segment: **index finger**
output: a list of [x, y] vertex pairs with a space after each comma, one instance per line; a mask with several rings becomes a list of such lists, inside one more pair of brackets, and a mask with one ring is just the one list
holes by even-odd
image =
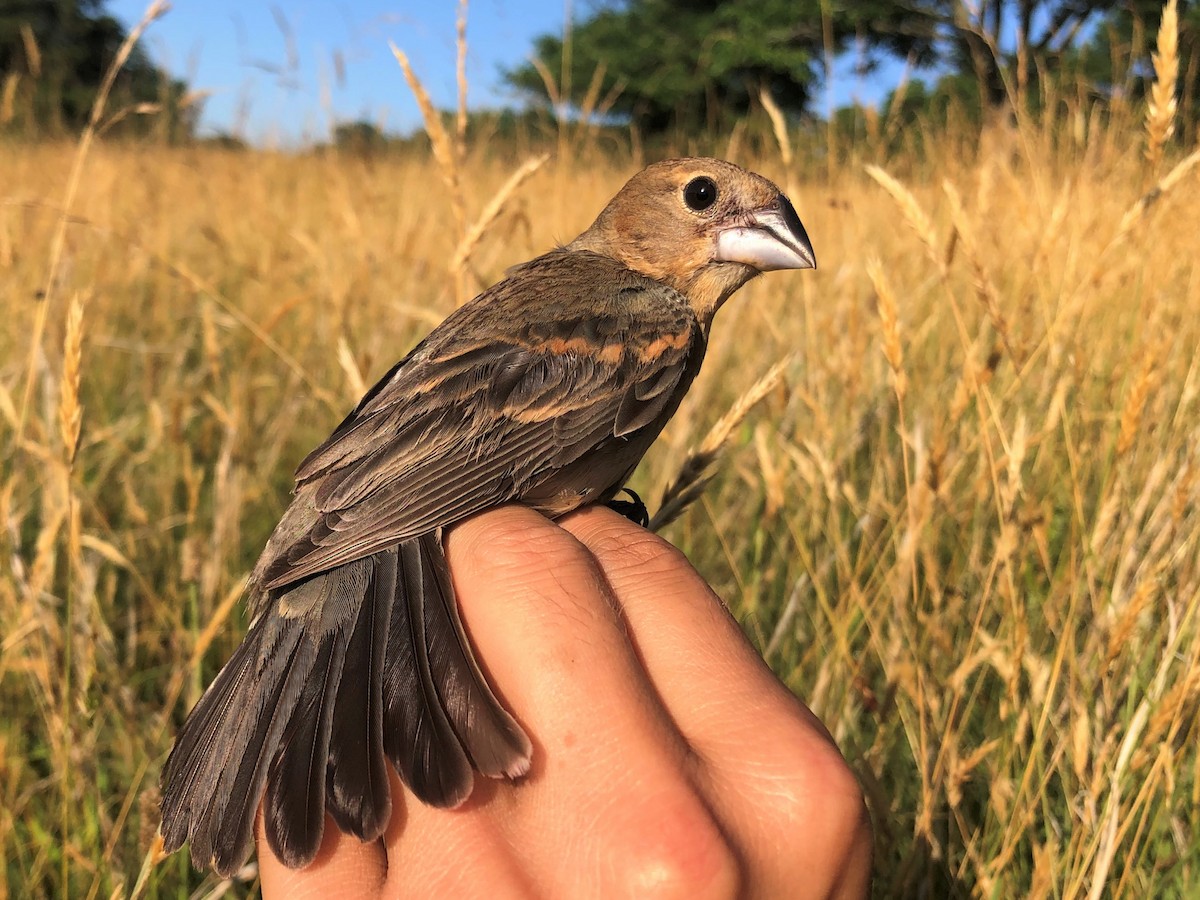
[[334, 900], [378, 896], [386, 880], [388, 868], [386, 855], [380, 841], [361, 843], [356, 837], [341, 832], [331, 818], [327, 815], [320, 849], [314, 861], [303, 869], [288, 868], [275, 855], [266, 839], [261, 811], [256, 822], [257, 857], [263, 897], [278, 897], [299, 900]]
[[[790, 717], [801, 716], [818, 738], [833, 743], [823, 724], [772, 673], [721, 601], [682, 553], [670, 543], [606, 508], [592, 507], [562, 519], [560, 524], [589, 549], [617, 596], [648, 671], [686, 736], [705, 742], [733, 740], [728, 729], [753, 711]], [[757, 730], [762, 721], [746, 723]]]
[[561, 524], [591, 551], [620, 603], [636, 649], [669, 715], [699, 758], [709, 800], [748, 863], [752, 894], [797, 896], [797, 884], [804, 883], [805, 896], [864, 896], [870, 871], [871, 833], [858, 783], [822, 723], [770, 671], [721, 602], [681, 552], [662, 539], [604, 508], [592, 508], [564, 519]]

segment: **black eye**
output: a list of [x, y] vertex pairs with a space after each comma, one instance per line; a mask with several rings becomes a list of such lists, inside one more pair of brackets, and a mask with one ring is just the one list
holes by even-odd
[[708, 209], [716, 202], [718, 194], [717, 186], [713, 180], [702, 175], [690, 181], [684, 188], [683, 196], [688, 208], [698, 212]]

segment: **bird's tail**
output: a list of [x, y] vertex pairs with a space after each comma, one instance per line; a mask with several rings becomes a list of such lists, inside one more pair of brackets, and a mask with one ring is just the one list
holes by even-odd
[[342, 830], [371, 841], [384, 831], [392, 808], [385, 757], [420, 799], [434, 806], [456, 806], [470, 794], [474, 769], [489, 777], [518, 777], [528, 770], [531, 747], [526, 735], [495, 697], [474, 658], [461, 624], [439, 534], [429, 534], [273, 593], [267, 607], [188, 717], [164, 768], [161, 834], [168, 853], [190, 840], [193, 861], [225, 875], [235, 871], [248, 856], [256, 811], [265, 794], [264, 815], [268, 841], [279, 859], [295, 868], [310, 863], [320, 845], [326, 810]]

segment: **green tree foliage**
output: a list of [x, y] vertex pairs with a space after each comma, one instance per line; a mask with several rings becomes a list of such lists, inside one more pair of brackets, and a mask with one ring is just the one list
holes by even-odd
[[[1163, 5], [1159, 0], [1131, 0], [1078, 27], [1068, 43], [1045, 42], [1045, 30], [1027, 45], [1022, 54], [1013, 43], [992, 56], [981, 79], [961, 37], [951, 37], [954, 46], [943, 57], [956, 63], [928, 84], [918, 80], [893, 93], [882, 106], [881, 117], [907, 127], [899, 130], [908, 135], [914, 122], [945, 124], [952, 115], [979, 122], [988, 110], [1012, 96], [1029, 112], [1042, 115], [1046, 103], [1068, 103], [1073, 108], [1111, 109], [1120, 105], [1137, 116], [1154, 76], [1150, 55], [1155, 46]], [[1178, 136], [1187, 142], [1195, 134], [1200, 116], [1200, 3], [1181, 4], [1179, 26]], [[851, 115], [846, 121], [857, 128], [861, 123]], [[1020, 67], [1023, 60], [1027, 68], [1022, 76]]]
[[378, 125], [365, 119], [337, 124], [333, 131], [333, 143], [339, 151], [361, 156], [373, 155], [387, 149], [390, 139]]
[[628, 0], [600, 6], [590, 18], [577, 24], [570, 35], [568, 69], [564, 72], [564, 40], [549, 34], [538, 38], [533, 52], [537, 61], [506, 72], [507, 80], [527, 96], [541, 102], [561, 102], [577, 110], [597, 105], [612, 114], [627, 117], [645, 131], [658, 132], [671, 128], [723, 127], [746, 112], [765, 88], [782, 108], [796, 114], [805, 110], [822, 73], [826, 49], [837, 53], [857, 37], [869, 53], [879, 50], [915, 55], [919, 61], [929, 61], [934, 34], [926, 21], [913, 21], [905, 6], [888, 0], [867, 0], [857, 3], [824, 3], [820, 0]]
[[[792, 113], [805, 111], [824, 72], [825, 53], [853, 50], [870, 68], [883, 53], [909, 58], [917, 68], [937, 73], [930, 88], [910, 86], [899, 111], [904, 119], [956, 110], [972, 118], [1017, 99], [1036, 106], [1053, 86], [1062, 94], [1081, 79], [1089, 79], [1102, 99], [1116, 89], [1135, 96], [1148, 69], [1149, 50], [1161, 11], [1161, 0], [869, 0], [863, 3], [821, 0], [614, 0], [602, 3], [572, 30], [567, 48], [559, 36], [545, 35], [536, 41], [533, 62], [505, 73], [508, 81], [530, 98], [580, 110], [607, 96], [615, 99], [605, 108], [649, 131], [724, 127], [747, 112], [760, 90], [769, 89], [779, 105]], [[1181, 112], [1186, 117], [1197, 103], [1197, 4], [1183, 4], [1181, 25]]]
[[[1163, 5], [1157, 0], [1130, 0], [1123, 7], [1110, 13], [1083, 44], [1069, 56], [1064, 67], [1066, 78], [1085, 84], [1093, 97], [1105, 102], [1117, 97], [1137, 102], [1144, 98], [1154, 77], [1150, 53], [1155, 49]], [[1194, 127], [1200, 114], [1200, 3], [1181, 3], [1179, 10], [1179, 84], [1179, 117], [1186, 125]]]
[[[80, 128], [88, 119], [101, 82], [128, 32], [118, 20], [103, 12], [103, 0], [0, 0], [0, 128], [30, 134], [56, 134]], [[186, 85], [156, 67], [141, 47], [136, 45], [117, 77], [108, 104], [108, 126], [126, 132], [154, 132], [176, 140], [192, 137], [199, 112], [198, 104], [188, 102]]]
[[[1150, 70], [1150, 58], [1164, 0], [920, 0], [911, 8], [943, 36], [938, 55], [950, 72], [927, 96], [961, 95], [966, 82], [956, 76], [974, 76], [978, 99], [967, 105], [977, 110], [1019, 98], [1035, 107], [1048, 95], [1068, 96], [1083, 83], [1095, 98], [1105, 102], [1114, 96], [1139, 98]], [[1200, 46], [1200, 9], [1185, 0], [1180, 5], [1180, 41], [1182, 105], [1191, 107], [1197, 88], [1197, 51]]]
[[940, 56], [957, 73], [975, 75], [981, 107], [996, 106], [1021, 93], [1041, 75], [1055, 71], [1078, 43], [1079, 38], [1111, 11], [1118, 8], [1125, 0], [918, 0], [913, 7], [914, 14], [923, 17], [946, 38]]

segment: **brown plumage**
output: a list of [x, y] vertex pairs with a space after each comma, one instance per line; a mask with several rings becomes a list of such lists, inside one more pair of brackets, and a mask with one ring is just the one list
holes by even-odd
[[771, 182], [719, 159], [680, 159], [652, 165], [631, 179], [587, 230], [573, 242], [510, 270], [506, 278], [448, 317], [381, 380], [296, 473], [296, 493], [253, 571], [249, 591], [253, 621], [245, 639], [191, 712], [164, 769], [161, 831], [168, 852], [190, 839], [193, 861], [228, 875], [249, 853], [255, 811], [265, 796], [266, 837], [279, 858], [293, 868], [310, 863], [319, 846], [327, 810], [341, 829], [368, 841], [381, 835], [391, 813], [387, 760], [423, 802], [452, 808], [470, 795], [475, 770], [488, 777], [518, 778], [529, 769], [531, 745], [524, 731], [496, 699], [473, 656], [458, 614], [442, 544], [443, 529], [477, 512], [515, 500], [555, 517], [588, 503], [611, 501], [673, 413], [700, 368], [712, 315], [731, 294], [762, 270], [814, 267], [811, 245], [791, 204]]

